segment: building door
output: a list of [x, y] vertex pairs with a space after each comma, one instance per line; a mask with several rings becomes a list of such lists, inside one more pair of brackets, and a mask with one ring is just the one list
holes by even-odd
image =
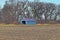
[[22, 24], [26, 24], [26, 21], [22, 21]]

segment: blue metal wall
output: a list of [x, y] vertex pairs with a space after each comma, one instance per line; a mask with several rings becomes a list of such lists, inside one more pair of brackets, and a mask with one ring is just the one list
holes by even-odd
[[31, 20], [27, 21], [26, 20], [26, 24], [36, 24], [36, 21], [29, 21]]
[[27, 25], [29, 24], [33, 25], [31, 24], [36, 24], [36, 20], [30, 19], [23, 19], [19, 22], [22, 24], [23, 24], [22, 21], [25, 21]]

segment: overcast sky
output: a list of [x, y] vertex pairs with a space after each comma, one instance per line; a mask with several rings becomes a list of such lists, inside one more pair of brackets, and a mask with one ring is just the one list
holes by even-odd
[[[60, 0], [40, 0], [41, 2], [45, 2], [57, 4], [60, 4]], [[0, 5], [2, 8], [6, 0], [0, 0]], [[31, 1], [33, 0], [29, 0]]]

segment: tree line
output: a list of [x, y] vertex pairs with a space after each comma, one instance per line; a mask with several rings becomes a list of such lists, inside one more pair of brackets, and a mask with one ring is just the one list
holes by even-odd
[[16, 0], [18, 1], [14, 0], [8, 0], [10, 1], [6, 1], [4, 6], [1, 10], [0, 8], [0, 23], [4, 23], [8, 24], [15, 23], [17, 24], [21, 19], [26, 18], [32, 18], [36, 20], [38, 24], [39, 23], [51, 23], [49, 22], [56, 23], [60, 23], [60, 5], [56, 5], [51, 3], [48, 3], [36, 2], [22, 1]]

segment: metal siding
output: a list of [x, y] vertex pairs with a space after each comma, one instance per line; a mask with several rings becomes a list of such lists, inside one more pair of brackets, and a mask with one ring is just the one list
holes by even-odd
[[22, 21], [26, 21], [27, 26], [29, 24], [36, 24], [36, 21], [35, 20], [27, 19], [22, 19], [21, 22], [22, 25]]
[[34, 21], [27, 21], [27, 24], [36, 24], [36, 22]]

